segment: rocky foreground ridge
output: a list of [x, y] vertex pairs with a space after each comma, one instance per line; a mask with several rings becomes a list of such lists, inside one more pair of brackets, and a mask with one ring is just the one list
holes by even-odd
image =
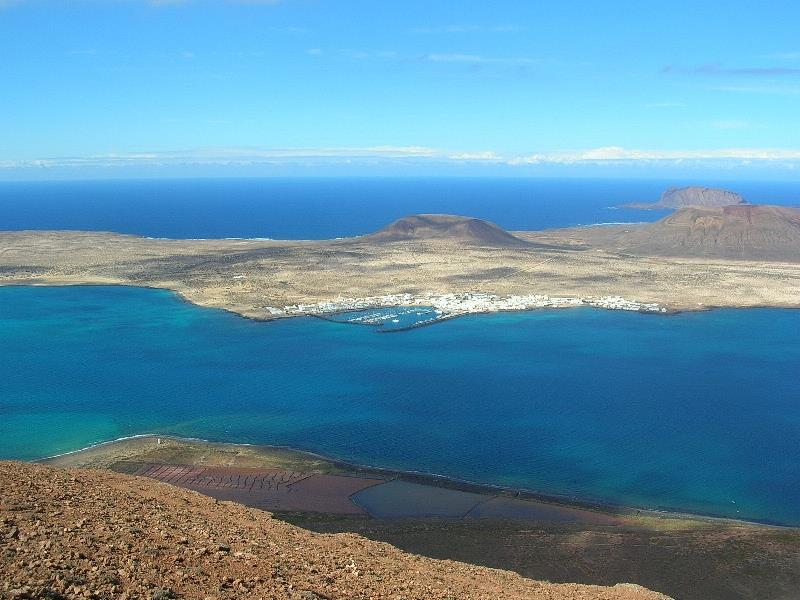
[[219, 501], [158, 482], [99, 470], [65, 470], [21, 463], [0, 462], [0, 598], [146, 598], [156, 600], [175, 598], [275, 598], [304, 600], [390, 598], [394, 600], [494, 598], [565, 600], [662, 600], [667, 597], [627, 583], [610, 587], [548, 583], [529, 580], [509, 572], [409, 555], [391, 546], [351, 534], [319, 535], [273, 519], [267, 512]]

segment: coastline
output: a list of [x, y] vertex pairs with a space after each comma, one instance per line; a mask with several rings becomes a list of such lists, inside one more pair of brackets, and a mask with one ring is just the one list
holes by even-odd
[[[159, 240], [109, 233], [66, 231], [0, 232], [0, 285], [123, 285], [171, 290], [193, 305], [218, 308], [259, 321], [359, 307], [436, 304], [449, 314], [471, 314], [544, 307], [532, 297], [569, 300], [582, 304], [664, 313], [702, 311], [717, 307], [800, 307], [800, 266], [798, 262], [632, 254], [587, 234], [591, 230], [611, 230], [615, 227], [583, 227], [578, 229], [513, 232], [528, 245], [510, 247], [445, 240], [413, 240], [382, 242], [366, 237], [337, 240]], [[387, 300], [403, 296], [409, 300]]]
[[[324, 535], [344, 533], [389, 544], [415, 555], [441, 558], [514, 571], [525, 576], [553, 581], [632, 581], [670, 592], [673, 596], [693, 599], [755, 597], [754, 590], [776, 589], [774, 597], [789, 597], [797, 587], [797, 558], [800, 547], [800, 527], [666, 511], [629, 509], [623, 519], [618, 517], [627, 507], [591, 505], [591, 514], [619, 518], [619, 524], [590, 520], [559, 521], [550, 517], [554, 514], [577, 511], [574, 500], [543, 495], [543, 518], [499, 518], [495, 515], [474, 517], [465, 515], [454, 518], [436, 516], [402, 517], [373, 517], [361, 514], [338, 514], [321, 512], [283, 511], [265, 507], [276, 519]], [[271, 320], [197, 302], [168, 287], [115, 282], [111, 285], [154, 288], [189, 305], [222, 309], [237, 316], [259, 321]], [[115, 445], [115, 439], [60, 454], [64, 458], [82, 458], [94, 449], [103, 452]], [[434, 476], [408, 473], [425, 481], [436, 494], [448, 482]], [[229, 461], [234, 453], [224, 451], [243, 445], [201, 442], [222, 450], [219, 454], [223, 462]], [[104, 474], [69, 470], [63, 476], [80, 479]], [[311, 461], [317, 454], [285, 450], [285, 461], [298, 454]], [[122, 441], [131, 444], [148, 438], [141, 434]], [[131, 485], [151, 485], [151, 481], [143, 478]], [[166, 483], [159, 483], [164, 494], [172, 494]], [[263, 471], [266, 466], [250, 462], [251, 466]], [[721, 590], [717, 596], [707, 593], [711, 588]], [[175, 463], [191, 464], [191, 460], [174, 460]], [[89, 285], [110, 285], [96, 281]], [[218, 500], [233, 500], [229, 495]], [[769, 306], [765, 308], [797, 308]], [[214, 468], [205, 470], [213, 475]], [[455, 481], [454, 486], [466, 483]]]
[[[345, 325], [351, 324], [371, 326], [371, 323], [353, 323], [346, 321], [338, 321], [331, 318], [343, 313], [390, 308], [421, 308], [427, 296], [422, 295], [415, 299], [415, 303], [384, 304], [378, 303], [361, 305], [357, 308], [344, 306], [332, 308], [328, 311], [309, 310], [275, 314], [265, 314], [255, 315], [235, 307], [230, 307], [206, 304], [193, 298], [175, 287], [116, 280], [74, 280], [53, 278], [33, 279], [0, 279], [0, 287], [123, 287], [147, 289], [169, 292], [182, 302], [200, 308], [221, 310], [245, 319], [267, 323], [284, 319], [310, 317]], [[647, 315], [673, 316], [685, 313], [699, 313], [723, 309], [784, 309], [795, 310], [800, 309], [800, 300], [796, 303], [746, 303], [708, 304], [676, 307], [666, 303], [640, 303], [635, 300], [627, 300], [621, 296], [609, 297], [599, 299], [615, 298], [627, 302], [656, 307], [658, 309], [619, 308], [606, 306], [596, 303], [593, 298], [552, 297], [554, 300], [575, 300], [575, 304], [546, 305], [474, 310], [444, 314], [428, 322], [380, 332], [383, 333], [395, 333], [426, 326], [461, 317], [502, 313], [534, 312], [541, 310], [556, 310], [574, 308], [591, 308], [602, 310], [622, 311]], [[314, 304], [334, 304], [338, 301], [321, 301]]]
[[[120, 286], [162, 290], [193, 306], [218, 309], [258, 322], [301, 316], [324, 317], [353, 306], [332, 306], [329, 313], [312, 310], [272, 315], [266, 307], [328, 304], [335, 298], [361, 299], [405, 294], [426, 302], [426, 294], [483, 294], [506, 298], [530, 294], [533, 289], [545, 297], [578, 300], [569, 306], [585, 306], [584, 298], [618, 295], [621, 299], [636, 297], [666, 310], [644, 312], [666, 316], [686, 312], [704, 312], [720, 308], [800, 308], [800, 264], [757, 261], [641, 256], [635, 256], [600, 248], [572, 249], [555, 245], [507, 249], [434, 242], [402, 242], [375, 244], [362, 239], [316, 241], [204, 240], [151, 240], [130, 236], [84, 232], [5, 232], [0, 237], [6, 248], [0, 256], [0, 286]], [[426, 325], [461, 316], [561, 308], [568, 306], [524, 306], [516, 308], [489, 310], [477, 309], [444, 316]], [[528, 232], [548, 243], [551, 232]], [[386, 304], [365, 302], [358, 309], [380, 308]], [[562, 503], [570, 498], [553, 498]]]
[[[775, 521], [754, 519], [740, 519], [711, 512], [685, 511], [666, 506], [640, 505], [626, 505], [594, 499], [590, 497], [578, 497], [531, 489], [509, 487], [459, 479], [455, 477], [434, 473], [397, 470], [331, 458], [307, 450], [272, 445], [238, 444], [234, 442], [214, 442], [197, 438], [174, 438], [195, 441], [201, 443], [234, 446], [248, 446], [299, 453], [350, 471], [365, 473], [370, 472], [386, 476], [397, 477], [427, 485], [478, 493], [494, 493], [548, 503], [616, 514], [634, 511], [654, 516], [683, 517], [701, 519], [716, 519], [727, 522], [753, 524], [781, 527], [797, 528], [798, 526]], [[61, 455], [38, 459], [44, 462], [64, 456], [75, 455], [128, 440], [151, 437], [157, 434], [139, 434], [106, 441], [69, 451]], [[89, 287], [110, 285], [122, 287], [156, 289], [177, 297], [183, 302], [194, 306], [198, 305], [172, 289], [122, 283], [110, 284], [97, 282], [88, 284], [65, 284], [78, 287], [85, 285]], [[241, 317], [261, 321], [266, 320], [246, 316], [234, 311], [227, 311]], [[288, 318], [292, 316], [311, 316], [321, 318], [325, 316], [297, 314], [274, 318]], [[492, 311], [497, 312], [518, 312], [537, 309], [520, 309], [520, 311]], [[447, 319], [461, 317], [466, 315], [447, 315]], [[703, 311], [719, 308], [731, 307], [703, 307]], [[678, 314], [674, 312], [653, 314]], [[555, 310], [552, 306], [543, 308]], [[204, 308], [215, 308], [200, 305]], [[167, 435], [159, 437], [175, 437]]]
[[[330, 318], [342, 313], [354, 311], [346, 309], [336, 310], [329, 313], [308, 312], [274, 315], [255, 315], [229, 307], [204, 304], [193, 299], [179, 290], [169, 287], [117, 281], [97, 281], [75, 282], [63, 280], [4, 280], [0, 278], [0, 287], [126, 287], [156, 290], [170, 293], [181, 302], [199, 308], [221, 310], [243, 319], [263, 323], [269, 323], [287, 319], [308, 317], [342, 325], [357, 325], [376, 328], [376, 332], [384, 334], [401, 333], [464, 317], [487, 315], [502, 313], [517, 313], [584, 308], [630, 312], [638, 314], [665, 317], [676, 316], [686, 313], [701, 313], [729, 309], [744, 310], [767, 309], [796, 310], [800, 309], [800, 303], [730, 304], [711, 304], [699, 306], [676, 308], [658, 304], [662, 310], [629, 310], [604, 307], [592, 304], [581, 304], [565, 306], [548, 306], [513, 309], [485, 310], [444, 315], [431, 321], [388, 330], [379, 330], [375, 324], [341, 321]], [[418, 304], [376, 305], [365, 306], [356, 310], [370, 310], [384, 308], [419, 308]]]
[[757, 520], [740, 519], [708, 513], [690, 512], [660, 507], [631, 506], [521, 488], [476, 482], [445, 475], [411, 470], [401, 470], [357, 463], [330, 457], [308, 450], [288, 446], [214, 441], [166, 434], [144, 433], [100, 442], [78, 449], [31, 461], [32, 462], [67, 468], [111, 468], [120, 456], [126, 456], [133, 450], [134, 458], [127, 456], [125, 460], [139, 460], [134, 447], [139, 442], [163, 440], [183, 445], [193, 445], [205, 455], [202, 463], [188, 464], [166, 460], [165, 463], [186, 466], [206, 465], [225, 466], [218, 459], [229, 460], [244, 448], [254, 453], [239, 464], [232, 461], [230, 465], [250, 467], [266, 464], [312, 465], [319, 472], [378, 478], [388, 481], [400, 481], [424, 486], [493, 497], [527, 501], [560, 509], [584, 511], [627, 520], [689, 522], [697, 525], [716, 524], [749, 527], [765, 527], [793, 531], [800, 530], [800, 526]]

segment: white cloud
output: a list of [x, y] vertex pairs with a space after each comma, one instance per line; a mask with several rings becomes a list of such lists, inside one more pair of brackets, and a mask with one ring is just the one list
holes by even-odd
[[500, 161], [504, 160], [503, 157], [492, 151], [483, 151], [479, 152], [466, 152], [451, 154], [447, 158], [458, 161]]
[[27, 160], [0, 160], [0, 168], [53, 167], [78, 167], [85, 166], [104, 167], [147, 164], [156, 166], [169, 165], [243, 165], [300, 162], [383, 159], [388, 160], [415, 159], [425, 159], [433, 157], [446, 157], [440, 151], [422, 146], [401, 146], [384, 145], [368, 147], [292, 148], [275, 149], [259, 148], [206, 148], [182, 151], [138, 152], [100, 154], [83, 157], [55, 157]]
[[737, 93], [772, 95], [787, 95], [791, 96], [800, 95], [800, 86], [792, 85], [779, 84], [769, 82], [759, 85], [728, 85], [712, 86], [707, 89], [714, 91]]
[[437, 150], [423, 146], [392, 146], [377, 146], [366, 148], [365, 151], [368, 152], [400, 156], [435, 156], [441, 153]]
[[479, 164], [512, 167], [559, 165], [711, 165], [731, 167], [754, 164], [771, 164], [785, 167], [800, 166], [800, 149], [766, 149], [736, 148], [705, 150], [661, 150], [631, 149], [615, 146], [601, 147], [583, 150], [543, 152], [508, 157], [491, 150], [479, 151], [445, 151], [425, 146], [378, 145], [365, 147], [279, 148], [208, 148], [180, 151], [137, 152], [101, 154], [83, 157], [54, 157], [25, 160], [0, 160], [0, 170], [43, 168], [101, 168], [140, 166], [158, 167], [179, 166], [230, 166], [287, 165], [311, 167], [325, 165], [359, 164], [364, 166], [382, 164], [452, 165]]
[[649, 161], [673, 161], [694, 160], [699, 161], [736, 160], [740, 161], [744, 160], [761, 161], [800, 160], [800, 149], [755, 149], [737, 148], [710, 150], [651, 150], [629, 149], [612, 146], [572, 152], [562, 152], [540, 153], [512, 158], [507, 162], [512, 165], [541, 164], [603, 163]]

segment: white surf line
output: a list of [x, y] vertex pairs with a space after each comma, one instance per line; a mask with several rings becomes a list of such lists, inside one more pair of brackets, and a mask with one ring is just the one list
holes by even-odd
[[119, 442], [135, 439], [149, 437], [170, 437], [166, 434], [144, 433], [142, 434], [135, 434], [127, 436], [123, 436], [118, 438], [92, 443], [87, 446], [73, 450], [55, 454], [41, 458], [35, 459], [31, 462], [39, 462], [54, 459], [71, 455], [94, 449], [100, 447], [113, 444]]

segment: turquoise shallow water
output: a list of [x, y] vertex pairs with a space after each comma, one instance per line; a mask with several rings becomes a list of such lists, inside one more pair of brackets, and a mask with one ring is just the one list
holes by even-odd
[[723, 310], [666, 317], [587, 309], [472, 316], [392, 335], [377, 334], [372, 328], [305, 318], [263, 323], [189, 305], [165, 291], [119, 287], [0, 288], [0, 457], [30, 459], [76, 449], [92, 443], [149, 431], [225, 441], [289, 445], [360, 463], [427, 472], [609, 502], [683, 510], [800, 525], [800, 393], [796, 385], [800, 359], [800, 311], [773, 309]]

